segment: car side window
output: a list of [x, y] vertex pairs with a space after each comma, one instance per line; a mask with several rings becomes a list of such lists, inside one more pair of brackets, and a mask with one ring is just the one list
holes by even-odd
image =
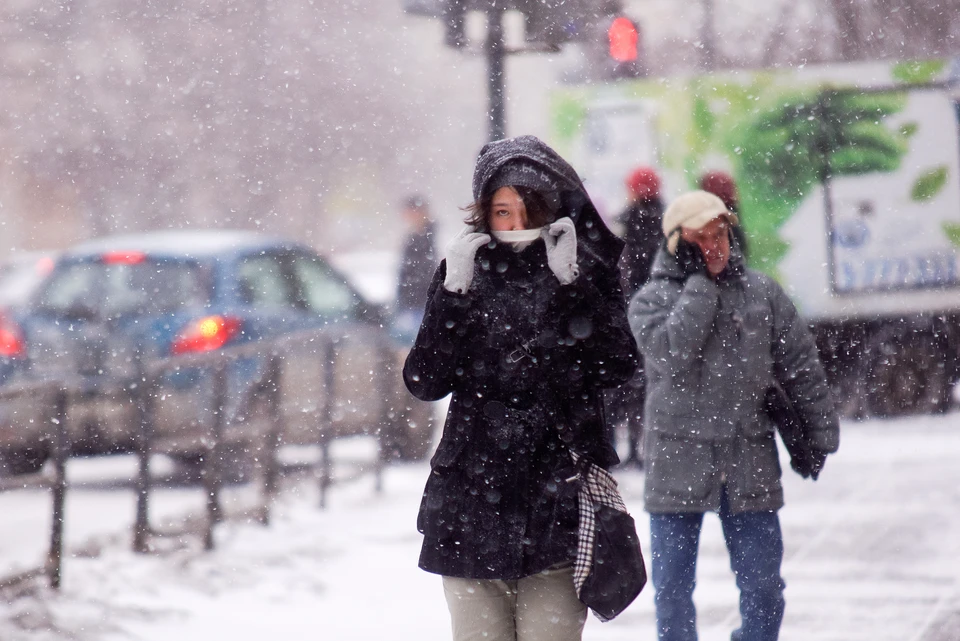
[[323, 316], [331, 317], [338, 316], [352, 316], [356, 308], [358, 300], [356, 295], [349, 286], [318, 258], [304, 255], [296, 255], [293, 260], [293, 270], [298, 283], [303, 301], [309, 310]]
[[282, 261], [280, 257], [276, 255], [265, 254], [242, 259], [239, 265], [238, 276], [239, 294], [244, 303], [257, 307], [296, 307], [296, 299], [292, 289], [286, 277]]

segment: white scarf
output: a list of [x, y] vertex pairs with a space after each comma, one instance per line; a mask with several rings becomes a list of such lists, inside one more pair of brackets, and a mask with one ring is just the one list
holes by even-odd
[[531, 244], [540, 237], [542, 228], [506, 231], [491, 231], [491, 233], [496, 240], [502, 243], [511, 245], [515, 252], [519, 252]]

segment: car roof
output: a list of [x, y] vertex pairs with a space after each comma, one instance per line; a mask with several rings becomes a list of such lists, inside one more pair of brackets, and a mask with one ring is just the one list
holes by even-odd
[[105, 252], [126, 251], [142, 252], [156, 257], [189, 258], [203, 259], [248, 250], [279, 248], [305, 248], [305, 246], [290, 240], [258, 232], [243, 230], [202, 229], [198, 230], [166, 230], [106, 236], [82, 242], [69, 249], [64, 256], [68, 258], [81, 258], [100, 255]]

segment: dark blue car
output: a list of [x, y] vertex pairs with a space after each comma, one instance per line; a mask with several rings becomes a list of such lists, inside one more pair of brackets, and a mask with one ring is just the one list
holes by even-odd
[[[226, 414], [234, 432], [243, 432], [249, 398], [263, 377], [268, 354], [284, 337], [301, 337], [282, 350], [281, 398], [287, 443], [317, 443], [322, 430], [326, 436], [387, 430], [393, 444], [405, 459], [425, 456], [430, 445], [431, 420], [411, 418], [398, 372], [402, 348], [392, 341], [383, 326], [383, 311], [366, 301], [323, 258], [305, 245], [252, 232], [214, 230], [157, 232], [101, 238], [64, 252], [48, 279], [26, 308], [0, 318], [0, 385], [65, 377], [71, 388], [67, 422], [73, 451], [101, 454], [133, 448], [138, 422], [130, 390], [136, 383], [139, 358], [144, 364], [258, 341], [266, 351], [233, 361], [229, 369]], [[184, 460], [196, 459], [204, 452], [203, 435], [214, 413], [210, 367], [168, 367], [153, 398], [154, 426], [160, 449]], [[39, 415], [30, 420], [30, 404], [10, 402], [0, 407], [0, 450], [10, 470], [27, 471], [37, 468], [47, 456]]]

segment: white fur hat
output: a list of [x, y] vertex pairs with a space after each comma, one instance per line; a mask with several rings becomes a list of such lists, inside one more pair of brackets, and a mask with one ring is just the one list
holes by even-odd
[[677, 245], [682, 228], [695, 230], [700, 229], [713, 220], [721, 216], [727, 217], [732, 224], [738, 224], [738, 217], [728, 210], [721, 199], [715, 195], [705, 191], [698, 190], [682, 194], [671, 203], [664, 214], [662, 221], [663, 232], [668, 242], [668, 249], [672, 255], [676, 253]]

